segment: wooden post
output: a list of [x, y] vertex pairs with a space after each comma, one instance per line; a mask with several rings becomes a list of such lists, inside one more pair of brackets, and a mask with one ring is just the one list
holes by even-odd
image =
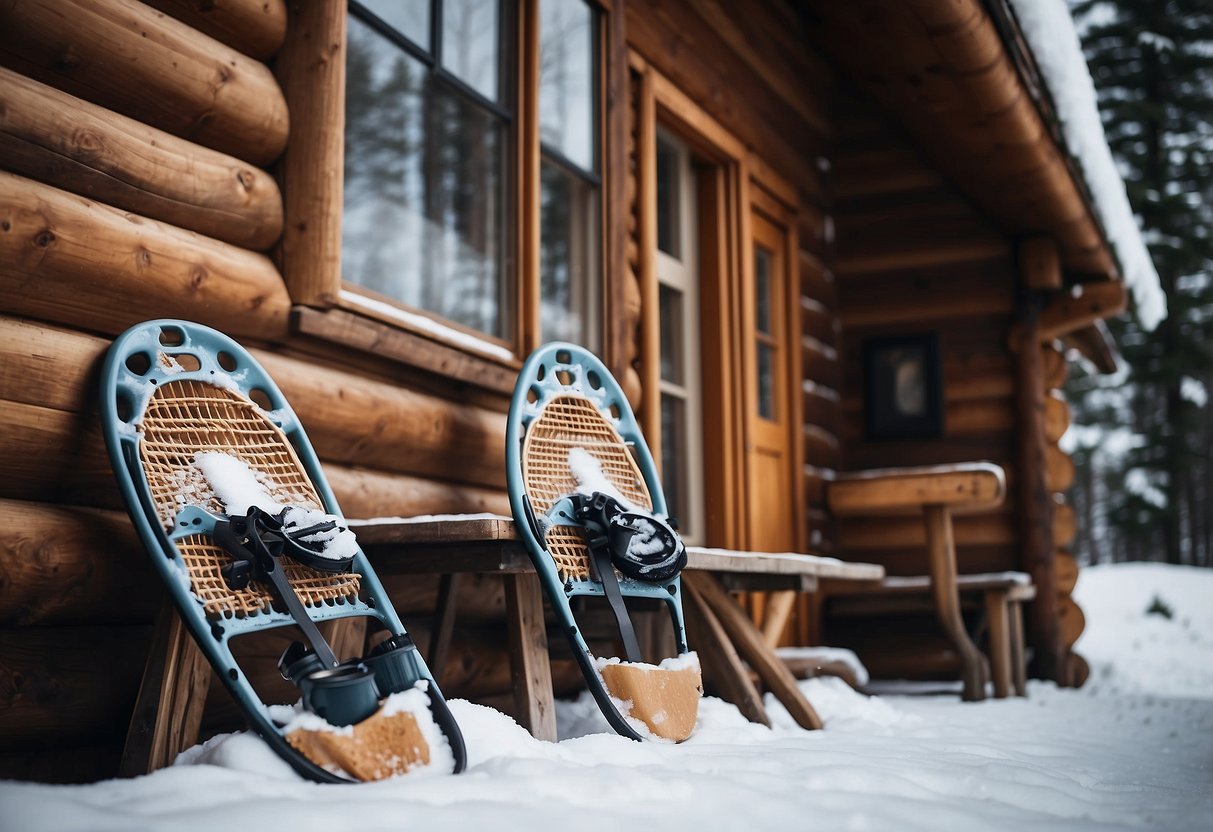
[[505, 593], [516, 720], [537, 739], [554, 742], [557, 738], [551, 672], [539, 577], [532, 573], [505, 575]]
[[1005, 698], [1009, 695], [1012, 671], [1012, 650], [1010, 640], [1009, 605], [1007, 594], [1003, 589], [985, 591], [985, 604], [988, 626], [989, 652], [994, 695], [997, 698]]
[[1034, 297], [1028, 297], [1022, 308], [1019, 325], [1021, 336], [1016, 353], [1016, 374], [1017, 460], [1016, 483], [1021, 535], [1021, 565], [1030, 574], [1037, 589], [1036, 597], [1030, 608], [1030, 626], [1031, 642], [1035, 650], [1034, 672], [1045, 679], [1060, 680], [1064, 656], [1059, 634], [1052, 526], [1053, 502], [1046, 480], [1046, 443], [1044, 420], [1046, 390], [1039, 334], [1040, 307]]
[[762, 697], [731, 641], [708, 604], [691, 583], [684, 581], [684, 604], [689, 637], [692, 645], [699, 655], [705, 680], [710, 681], [722, 698], [735, 705], [748, 720], [771, 727], [770, 720], [762, 703]]
[[142, 681], [131, 720], [119, 768], [120, 776], [138, 776], [169, 766], [181, 751], [197, 742], [211, 676], [211, 668], [185, 627], [171, 601], [166, 600], [157, 620]]
[[763, 637], [767, 644], [773, 649], [778, 647], [793, 611], [798, 595], [794, 590], [771, 592], [767, 598], [765, 614], [763, 621]]
[[966, 633], [960, 608], [955, 547], [950, 509], [943, 505], [928, 505], [923, 507], [932, 588], [937, 618], [960, 655], [962, 663], [963, 699], [967, 701], [979, 701], [985, 698], [984, 683], [985, 679], [984, 658]]
[[433, 627], [428, 654], [428, 664], [435, 679], [440, 687], [443, 683], [444, 671], [448, 661], [457, 607], [457, 596], [461, 576], [460, 573], [448, 573], [441, 576], [439, 587]]

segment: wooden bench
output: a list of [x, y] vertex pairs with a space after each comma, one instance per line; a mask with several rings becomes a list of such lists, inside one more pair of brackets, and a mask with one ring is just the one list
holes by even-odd
[[[1028, 574], [1019, 572], [958, 574], [956, 582], [961, 604], [972, 598], [984, 608], [988, 630], [990, 669], [995, 698], [1006, 698], [1012, 690], [1019, 696], [1026, 696], [1026, 662], [1023, 620], [1023, 605], [1035, 597], [1036, 591]], [[897, 600], [904, 599], [931, 607], [932, 586], [930, 576], [890, 576], [877, 583], [867, 582], [860, 584], [843, 581], [823, 582], [822, 591], [832, 600], [830, 612], [836, 615], [877, 614], [918, 609], [914, 604], [895, 604]]]
[[[396, 574], [443, 574], [427, 661], [439, 679], [448, 654], [455, 618], [455, 590], [461, 573], [502, 574], [505, 583], [507, 624], [516, 719], [537, 738], [555, 740], [556, 730], [542, 594], [537, 575], [510, 519], [501, 517], [369, 521], [352, 525], [381, 577]], [[745, 661], [804, 728], [821, 728], [821, 720], [796, 685], [796, 680], [749, 617], [729, 595], [729, 590], [815, 592], [820, 580], [846, 581], [850, 584], [877, 583], [885, 576], [881, 566], [796, 554], [770, 554], [688, 547], [688, 565], [683, 574], [684, 606], [689, 640], [698, 652], [705, 677], [752, 721], [770, 724], [759, 692], [745, 665]]]
[[[974, 701], [985, 698], [986, 661], [965, 629], [961, 604], [961, 581], [967, 589], [986, 580], [998, 582], [990, 576], [959, 577], [951, 516], [956, 513], [987, 511], [1002, 504], [1006, 491], [1004, 470], [990, 463], [977, 463], [875, 470], [841, 475], [827, 486], [827, 502], [834, 516], [847, 517], [914, 514], [922, 516], [925, 527], [929, 575], [908, 578], [891, 578], [882, 583], [865, 586], [834, 585], [826, 590], [850, 594], [911, 592], [930, 593], [936, 617], [960, 657], [962, 665], [963, 699]], [[1012, 658], [1015, 640], [1009, 605], [1016, 604], [1016, 619], [1020, 619], [1019, 607], [1031, 591], [1018, 576], [1001, 588], [992, 584], [982, 590], [989, 600], [991, 650], [996, 695], [1007, 696], [1009, 676], [1019, 679], [1023, 675], [1022, 622], [1018, 626], [1019, 658]]]

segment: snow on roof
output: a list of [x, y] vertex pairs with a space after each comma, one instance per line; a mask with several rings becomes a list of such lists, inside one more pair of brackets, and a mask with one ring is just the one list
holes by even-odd
[[1075, 158], [1093, 198], [1095, 211], [1114, 249], [1133, 297], [1140, 322], [1147, 330], [1153, 330], [1166, 315], [1166, 298], [1160, 287], [1158, 276], [1129, 203], [1123, 181], [1108, 147], [1099, 113], [1095, 89], [1066, 0], [1009, 0], [1020, 28], [1052, 97], [1068, 151]]

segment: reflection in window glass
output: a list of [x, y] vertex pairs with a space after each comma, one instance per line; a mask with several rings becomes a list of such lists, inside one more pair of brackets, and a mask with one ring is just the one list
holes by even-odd
[[661, 379], [682, 385], [684, 376], [682, 351], [683, 329], [682, 292], [662, 284], [659, 288], [660, 363]]
[[760, 417], [770, 420], [775, 420], [774, 383], [774, 361], [773, 348], [768, 344], [759, 342], [757, 346], [758, 409]]
[[594, 40], [593, 12], [584, 0], [540, 0], [540, 75], [539, 108], [541, 141], [587, 172], [595, 172], [594, 136], [596, 123], [594, 107], [594, 63], [596, 52]]
[[596, 348], [595, 306], [593, 288], [598, 284], [592, 279], [595, 274], [597, 213], [595, 209], [595, 190], [579, 177], [574, 176], [545, 161], [541, 166], [540, 326], [543, 340], [566, 340]]
[[430, 51], [430, 0], [360, 0], [361, 4], [378, 17], [424, 50]]
[[685, 403], [680, 399], [663, 394], [661, 398], [661, 427], [662, 485], [667, 501], [667, 508], [672, 516], [685, 522], [690, 516], [686, 502], [687, 490], [683, 476], [686, 463], [687, 444], [685, 430]]
[[434, 84], [427, 68], [355, 18], [350, 17], [347, 55], [345, 189], [342, 256], [344, 278], [408, 305], [431, 311], [461, 324], [508, 339], [505, 277], [501, 263], [503, 184], [503, 127], [492, 115]]
[[771, 334], [770, 286], [771, 274], [771, 252], [761, 247], [755, 247], [756, 327], [760, 333]]
[[678, 156], [674, 148], [658, 137], [656, 148], [656, 189], [657, 241], [659, 250], [680, 259], [681, 255], [679, 243], [680, 217], [678, 170]]
[[443, 67], [493, 102], [499, 99], [498, 79], [499, 51], [498, 22], [499, 0], [444, 0], [442, 17], [442, 51], [441, 60]]

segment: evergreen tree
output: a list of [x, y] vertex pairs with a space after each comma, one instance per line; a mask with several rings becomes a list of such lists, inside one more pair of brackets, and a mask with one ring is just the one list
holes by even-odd
[[1107, 495], [1106, 531], [1116, 540], [1086, 540], [1092, 560], [1109, 551], [1133, 558], [1151, 558], [1162, 552], [1168, 562], [1213, 565], [1213, 532], [1210, 527], [1213, 502], [1213, 420], [1208, 398], [1213, 386], [1213, 4], [1208, 0], [1083, 0], [1072, 5], [1097, 91], [1108, 142], [1119, 165], [1167, 297], [1169, 314], [1154, 333], [1146, 332], [1129, 315], [1110, 324], [1127, 366], [1127, 375], [1106, 381], [1078, 373], [1069, 387], [1081, 420], [1114, 431], [1127, 423], [1138, 438], [1104, 455], [1095, 441], [1075, 455], [1080, 466], [1102, 464], [1102, 470], [1084, 472], [1076, 499], [1079, 510], [1090, 516], [1092, 503]]

